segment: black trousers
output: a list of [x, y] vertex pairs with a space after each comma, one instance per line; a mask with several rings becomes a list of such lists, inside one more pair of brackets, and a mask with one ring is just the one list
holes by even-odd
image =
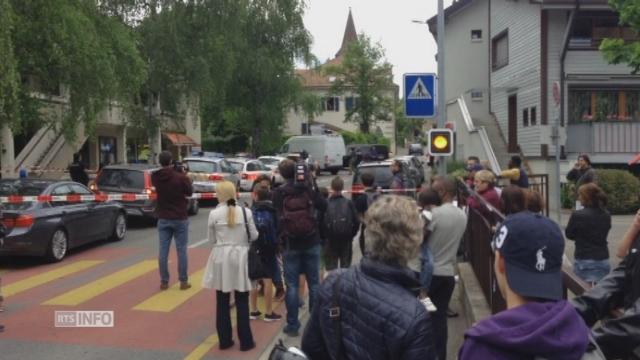
[[329, 244], [325, 244], [323, 251], [324, 253], [325, 269], [328, 271], [335, 270], [338, 266], [338, 260], [340, 268], [348, 268], [351, 266], [352, 258], [352, 245], [350, 241], [348, 244], [341, 244], [340, 246], [334, 247], [330, 246]]
[[447, 315], [446, 315], [450, 300], [452, 296], [455, 285], [455, 278], [452, 276], [436, 276], [434, 275], [430, 286], [428, 294], [431, 300], [437, 308], [436, 312], [432, 314], [432, 321], [434, 333], [434, 342], [438, 359], [446, 359], [448, 335]]
[[[225, 293], [221, 291], [216, 291], [216, 328], [218, 333], [219, 343], [220, 347], [230, 347], [232, 340], [232, 327], [230, 315], [230, 293]], [[237, 321], [237, 332], [241, 348], [250, 348], [254, 343], [250, 326], [249, 309], [249, 292], [241, 292], [235, 291], [235, 302]]]

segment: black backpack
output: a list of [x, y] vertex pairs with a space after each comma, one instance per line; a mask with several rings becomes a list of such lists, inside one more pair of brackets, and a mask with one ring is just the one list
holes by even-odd
[[313, 202], [311, 196], [310, 191], [306, 190], [291, 194], [285, 196], [283, 202], [283, 213], [281, 221], [284, 232], [287, 236], [296, 237], [307, 236], [315, 232], [316, 226], [316, 222]]
[[356, 227], [355, 218], [355, 214], [352, 208], [352, 205], [348, 199], [342, 197], [329, 200], [326, 212], [324, 216], [324, 226], [326, 233], [328, 239], [340, 239], [351, 238], [356, 234], [354, 230]]

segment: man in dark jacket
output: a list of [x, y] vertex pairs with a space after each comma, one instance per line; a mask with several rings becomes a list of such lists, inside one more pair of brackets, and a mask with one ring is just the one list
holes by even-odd
[[287, 310], [287, 324], [284, 329], [284, 333], [290, 336], [298, 336], [301, 325], [298, 318], [299, 304], [299, 275], [304, 274], [308, 283], [309, 291], [309, 308], [313, 307], [319, 282], [320, 253], [321, 249], [317, 220], [314, 215], [316, 211], [326, 211], [326, 201], [312, 185], [314, 180], [308, 178], [312, 176], [307, 166], [301, 162], [297, 164], [289, 158], [279, 163], [279, 171], [285, 180], [285, 184], [273, 190], [273, 203], [278, 215], [280, 237], [285, 249], [283, 258], [285, 279], [287, 287], [285, 298]]
[[158, 220], [157, 226], [159, 234], [159, 268], [161, 280], [160, 290], [167, 290], [169, 282], [168, 257], [172, 238], [175, 238], [175, 244], [178, 256], [178, 271], [181, 291], [188, 289], [192, 286], [188, 281], [188, 260], [187, 255], [188, 233], [188, 201], [187, 197], [192, 195], [193, 191], [190, 179], [172, 164], [172, 153], [164, 151], [159, 154], [159, 161], [162, 168], [153, 173], [151, 179], [157, 193], [157, 199], [156, 212]]
[[[598, 284], [584, 294], [573, 299], [573, 304], [588, 326], [592, 326], [600, 320], [607, 319], [601, 322], [599, 327], [592, 330], [592, 335], [601, 348], [607, 359], [619, 359], [636, 360], [640, 359], [640, 231], [633, 223], [627, 235], [632, 231], [631, 236], [635, 237], [626, 256], [619, 266], [597, 283]], [[623, 315], [612, 318], [612, 309], [620, 309], [624, 310]]]
[[79, 153], [75, 153], [73, 156], [73, 162], [68, 168], [70, 175], [72, 181], [77, 182], [86, 186], [88, 186], [89, 177], [86, 171], [86, 166], [82, 161]]
[[433, 333], [429, 313], [416, 297], [420, 284], [415, 273], [407, 267], [407, 263], [418, 255], [423, 232], [422, 221], [414, 203], [406, 197], [392, 196], [382, 196], [371, 205], [366, 216], [366, 236], [370, 251], [368, 257], [362, 259], [359, 265], [332, 272], [319, 288], [317, 303], [313, 309], [302, 340], [302, 350], [312, 359], [437, 359], [433, 343]]
[[489, 318], [479, 322], [465, 333], [465, 340], [459, 354], [459, 360], [476, 359], [495, 359], [499, 360], [514, 359], [553, 359], [580, 360], [587, 350], [590, 332], [571, 305], [563, 299], [562, 282], [562, 259], [564, 252], [564, 239], [558, 226], [546, 217], [528, 212], [522, 212], [508, 217], [497, 230], [492, 246], [495, 250], [494, 267], [498, 286], [507, 304], [507, 309]]
[[582, 185], [593, 182], [597, 182], [597, 177], [595, 171], [592, 166], [589, 156], [585, 154], [581, 154], [578, 158], [573, 168], [567, 175], [567, 180], [574, 182], [576, 186], [576, 190]]

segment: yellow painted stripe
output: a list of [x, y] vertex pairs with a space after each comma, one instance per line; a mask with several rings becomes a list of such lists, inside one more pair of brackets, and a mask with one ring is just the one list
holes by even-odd
[[43, 305], [78, 305], [102, 294], [110, 290], [139, 277], [157, 268], [157, 260], [146, 260], [112, 274], [99, 279], [88, 284], [58, 296], [43, 303]]
[[66, 276], [79, 272], [105, 262], [101, 260], [83, 260], [40, 274], [3, 286], [2, 289], [5, 297], [12, 296], [28, 290], [51, 281], [57, 280]]
[[177, 283], [166, 291], [163, 291], [149, 298], [143, 302], [135, 306], [134, 310], [165, 312], [170, 312], [194, 296], [200, 291], [202, 291], [201, 284], [204, 273], [204, 269], [190, 275], [191, 288], [187, 290], [179, 290], [180, 283]]

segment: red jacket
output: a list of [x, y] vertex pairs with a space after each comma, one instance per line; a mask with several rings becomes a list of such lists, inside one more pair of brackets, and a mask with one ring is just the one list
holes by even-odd
[[[470, 209], [475, 209], [479, 211], [490, 223], [494, 223], [495, 219], [491, 211], [484, 206], [481, 202], [474, 197], [470, 197], [468, 200], [468, 205]], [[495, 208], [502, 211], [501, 207], [500, 198], [497, 192], [493, 186], [482, 192], [478, 192], [487, 202]]]

